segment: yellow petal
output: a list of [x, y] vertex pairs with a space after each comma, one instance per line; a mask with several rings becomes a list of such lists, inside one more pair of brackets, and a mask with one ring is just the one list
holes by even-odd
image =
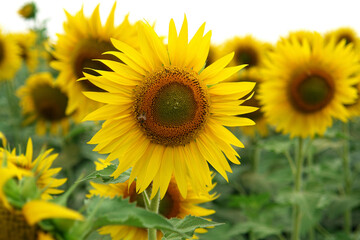
[[30, 163], [31, 163], [33, 155], [33, 146], [31, 138], [29, 138], [28, 141], [26, 151], [26, 158], [29, 164]]
[[216, 61], [207, 67], [201, 72], [200, 77], [201, 79], [205, 79], [214, 77], [215, 76], [222, 70], [227, 66], [232, 59], [234, 55], [234, 52], [228, 54], [221, 58]]
[[1, 131], [0, 133], [0, 138], [2, 141], [3, 148], [4, 147], [6, 147], [7, 141], [6, 137], [5, 136]]
[[79, 213], [75, 211], [65, 207], [49, 202], [42, 200], [36, 200], [28, 202], [23, 206], [22, 211], [24, 216], [27, 221], [30, 225], [33, 225], [40, 221], [47, 219], [56, 218], [62, 218], [78, 220], [84, 220], [84, 217]]
[[148, 65], [147, 63], [141, 54], [136, 50], [130, 46], [123, 42], [115, 39], [111, 39], [111, 41], [115, 47], [116, 48], [131, 58], [132, 60], [133, 61], [143, 68], [148, 71], [150, 70]]
[[233, 126], [231, 127], [240, 126], [248, 126], [255, 125], [255, 122], [252, 120], [248, 118], [234, 116], [222, 115], [215, 115], [215, 114], [211, 117], [214, 119], [220, 122], [222, 125], [227, 126]]
[[248, 93], [254, 88], [256, 83], [254, 82], [236, 82], [232, 83], [220, 83], [213, 86], [209, 88], [209, 93], [216, 95], [223, 95], [234, 94], [244, 92], [248, 92]]

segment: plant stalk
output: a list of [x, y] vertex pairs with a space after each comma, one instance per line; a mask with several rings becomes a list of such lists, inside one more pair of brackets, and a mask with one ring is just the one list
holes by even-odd
[[255, 135], [253, 139], [253, 145], [254, 143], [253, 152], [253, 162], [252, 169], [253, 173], [257, 173], [258, 172], [260, 157], [260, 150], [261, 150], [259, 146], [259, 137], [257, 133], [255, 133]]
[[[343, 162], [344, 185], [344, 188], [346, 196], [350, 196], [351, 194], [351, 190], [352, 186], [351, 181], [351, 173], [350, 160], [349, 151], [350, 153], [349, 138], [350, 134], [349, 133], [349, 123], [343, 123], [343, 133], [345, 137], [345, 138], [343, 142], [343, 154], [342, 158]], [[352, 222], [351, 209], [346, 209], [344, 215], [344, 231], [348, 234], [350, 234], [351, 230]]]
[[[303, 164], [304, 160], [303, 153], [303, 140], [300, 136], [298, 139], [298, 145], [296, 153], [296, 157], [295, 159], [296, 165], [294, 183], [294, 193], [296, 194], [301, 193], [302, 177]], [[299, 240], [300, 238], [300, 233], [302, 214], [299, 204], [295, 203], [294, 202], [293, 209], [293, 215], [292, 240]]]
[[[150, 200], [149, 208], [148, 210], [152, 212], [157, 213], [159, 212], [160, 198], [160, 192], [158, 189], [158, 191], [154, 198]], [[148, 240], [157, 240], [157, 229], [155, 228], [150, 229], [149, 227], [148, 232]]]

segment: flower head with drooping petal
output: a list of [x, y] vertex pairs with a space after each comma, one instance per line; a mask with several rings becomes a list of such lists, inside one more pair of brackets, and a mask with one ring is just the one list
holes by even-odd
[[[16, 148], [11, 152], [0, 147], [0, 225], [1, 239], [22, 240], [50, 240], [54, 239], [52, 234], [47, 232], [55, 229], [46, 229], [46, 233], [38, 224], [41, 220], [64, 218], [78, 220], [83, 220], [83, 216], [79, 213], [75, 211], [46, 200], [51, 196], [48, 194], [60, 193], [54, 188], [64, 183], [63, 179], [56, 180], [51, 177], [56, 173], [58, 169], [48, 169], [54, 159], [54, 155], [49, 155], [49, 150], [42, 154], [34, 161], [32, 161], [32, 143], [30, 138], [25, 155], [16, 155]], [[5, 141], [4, 135], [0, 132], [0, 137]]]
[[7, 167], [14, 170], [19, 172], [18, 177], [23, 170], [32, 171], [36, 178], [36, 184], [42, 191], [41, 195], [42, 199], [52, 199], [51, 194], [59, 194], [64, 191], [57, 188], [62, 185], [66, 182], [66, 179], [58, 179], [54, 177], [62, 168], [51, 168], [52, 163], [56, 158], [58, 154], [51, 154], [52, 149], [47, 150], [41, 153], [35, 158], [33, 158], [33, 146], [31, 138], [29, 138], [25, 154], [17, 154], [15, 147], [11, 152], [5, 148], [0, 148], [0, 164], [3, 164], [3, 161], [6, 161]]
[[106, 160], [110, 161], [119, 158], [118, 168], [112, 175], [116, 177], [131, 167], [130, 184], [136, 179], [137, 191], [142, 192], [152, 183], [152, 197], [160, 190], [160, 196], [164, 197], [172, 175], [174, 175], [182, 196], [186, 198], [188, 180], [196, 192], [206, 192], [206, 186], [211, 186], [211, 176], [208, 162], [226, 179], [231, 169], [227, 159], [239, 165], [238, 154], [231, 146], [245, 147], [225, 126], [239, 126], [255, 124], [249, 119], [235, 116], [251, 112], [257, 108], [240, 105], [245, 101], [239, 99], [248, 94], [256, 83], [228, 83], [222, 82], [245, 66], [226, 67], [235, 54], [230, 53], [204, 68], [209, 50], [211, 32], [204, 34], [205, 23], [201, 26], [192, 39], [188, 43], [188, 24], [185, 18], [178, 36], [173, 19], [170, 23], [168, 42], [166, 46], [148, 23], [141, 24], [138, 31], [140, 50], [136, 50], [125, 43], [114, 39], [112, 41], [117, 50], [109, 53], [119, 58], [124, 63], [108, 60], [99, 60], [114, 71], [96, 71], [100, 76], [85, 74], [89, 81], [108, 92], [83, 92], [88, 98], [107, 104], [85, 117], [85, 120], [106, 120], [89, 143], [97, 145], [94, 150], [104, 154], [110, 153]]

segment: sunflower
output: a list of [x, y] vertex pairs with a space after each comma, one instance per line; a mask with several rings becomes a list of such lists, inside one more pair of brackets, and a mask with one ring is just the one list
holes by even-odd
[[345, 106], [347, 110], [349, 113], [350, 118], [355, 118], [360, 116], [360, 83], [356, 83], [358, 84], [354, 85], [357, 91], [357, 97], [355, 102], [350, 104], [345, 104]]
[[[169, 219], [174, 217], [183, 218], [189, 215], [204, 217], [213, 214], [215, 211], [198, 206], [198, 204], [209, 202], [217, 198], [216, 194], [199, 195], [192, 189], [190, 183], [188, 186], [188, 193], [186, 198], [183, 198], [180, 193], [174, 178], [173, 176], [170, 181], [168, 189], [159, 207], [159, 213]], [[145, 207], [142, 197], [143, 196], [136, 193], [136, 182], [132, 182], [129, 187], [129, 180], [123, 183], [109, 184], [100, 184], [92, 182], [90, 183], [93, 188], [90, 191], [87, 197], [98, 195], [102, 197], [108, 197], [112, 198], [118, 196], [125, 198], [129, 198], [130, 203], [136, 201], [137, 207]], [[148, 236], [147, 229], [133, 227], [120, 225], [114, 225], [112, 226], [106, 226], [99, 229], [99, 233], [103, 235], [110, 235], [112, 239], [135, 240], [146, 240]], [[206, 232], [206, 229], [199, 228], [194, 232], [198, 233], [202, 233]], [[162, 233], [158, 230], [157, 239], [161, 240]], [[214, 184], [208, 188], [208, 191], [213, 190]]]
[[38, 188], [42, 190], [41, 199], [52, 199], [51, 195], [55, 194], [59, 194], [64, 191], [57, 188], [62, 185], [66, 182], [65, 178], [61, 179], [53, 178], [62, 168], [50, 168], [53, 162], [56, 158], [58, 154], [51, 154], [52, 149], [47, 150], [41, 153], [33, 160], [33, 146], [31, 138], [28, 141], [25, 155], [23, 154], [17, 155], [15, 147], [12, 151], [7, 150], [4, 148], [0, 148], [0, 165], [4, 165], [4, 157], [6, 160], [7, 168], [14, 170], [17, 172], [28, 171], [32, 171], [36, 179], [36, 184]]
[[238, 126], [255, 124], [250, 119], [237, 117], [236, 115], [253, 112], [256, 108], [239, 105], [245, 100], [239, 100], [253, 89], [255, 83], [223, 83], [222, 81], [240, 70], [244, 66], [226, 67], [233, 57], [233, 53], [227, 55], [204, 68], [210, 45], [210, 32], [203, 36], [205, 24], [203, 24], [188, 44], [188, 27], [186, 17], [178, 36], [172, 19], [170, 23], [168, 45], [164, 44], [149, 24], [142, 23], [139, 27], [140, 52], [123, 42], [113, 39], [114, 45], [119, 51], [111, 52], [125, 63], [108, 60], [100, 60], [114, 71], [96, 71], [100, 76], [85, 74], [89, 81], [108, 92], [83, 92], [87, 97], [107, 104], [87, 116], [84, 120], [106, 120], [89, 143], [98, 145], [94, 150], [103, 153], [110, 153], [106, 160], [111, 161], [119, 157], [118, 169], [112, 174], [115, 178], [132, 166], [130, 183], [137, 177], [137, 191], [142, 192], [153, 182], [152, 199], [159, 190], [162, 198], [165, 194], [172, 175], [174, 174], [182, 196], [186, 199], [187, 187], [187, 180], [189, 180], [196, 192], [206, 192], [206, 186], [211, 186], [211, 180], [208, 162], [227, 180], [226, 171], [232, 172], [227, 160], [239, 165], [238, 154], [231, 146], [244, 147], [242, 143], [223, 126]]
[[[26, 187], [35, 177], [32, 172], [27, 170], [8, 167], [4, 162], [11, 159], [8, 155], [1, 154], [0, 157], [1, 164], [0, 169], [0, 230], [1, 234], [0, 239], [23, 240], [23, 239], [32, 240], [49, 240], [54, 239], [51, 234], [45, 232], [36, 224], [42, 220], [60, 218], [77, 219], [82, 220], [83, 216], [74, 211], [42, 199], [29, 199], [29, 195], [25, 195], [30, 191]], [[31, 188], [32, 193], [37, 190]], [[11, 200], [8, 199], [17, 199], [17, 201]], [[11, 204], [16, 203], [15, 206]]]
[[27, 32], [29, 33], [20, 33], [12, 34], [15, 41], [17, 43], [21, 50], [21, 54], [20, 55], [22, 59], [26, 64], [29, 70], [32, 72], [35, 70], [38, 65], [38, 51], [35, 47], [36, 40], [37, 36], [35, 32], [31, 31]]
[[345, 44], [349, 44], [351, 43], [355, 46], [359, 47], [360, 41], [356, 32], [353, 28], [347, 27], [342, 27], [328, 32], [324, 34], [325, 41], [330, 41], [331, 38], [334, 38], [336, 43], [343, 41], [345, 41]]
[[279, 42], [284, 41], [289, 41], [294, 38], [295, 39], [301, 44], [304, 44], [305, 42], [308, 44], [312, 45], [312, 43], [314, 40], [314, 36], [316, 36], [315, 32], [314, 31], [304, 30], [299, 30], [297, 31], [293, 31], [289, 32], [288, 36], [284, 38], [280, 38]]
[[8, 80], [12, 79], [20, 67], [21, 66], [20, 49], [17, 45], [12, 36], [11, 35], [2, 33], [1, 28], [0, 31], [0, 81], [4, 80]]
[[250, 35], [242, 37], [237, 36], [224, 42], [222, 52], [226, 54], [227, 53], [234, 52], [235, 54], [233, 59], [230, 64], [233, 66], [243, 64], [248, 64], [248, 69], [261, 66], [263, 62], [263, 58], [264, 54], [269, 48], [269, 44], [262, 42]]
[[242, 99], [246, 99], [252, 94], [254, 95], [249, 99], [242, 104], [245, 106], [250, 106], [260, 108], [252, 113], [245, 114], [241, 116], [248, 118], [252, 120], [256, 123], [254, 126], [242, 126], [241, 131], [245, 134], [249, 136], [254, 136], [257, 132], [260, 136], [265, 137], [268, 133], [268, 125], [265, 117], [262, 111], [261, 112], [261, 107], [260, 103], [258, 99], [258, 90], [263, 81], [261, 71], [260, 73], [259, 69], [252, 68], [239, 76], [235, 81], [244, 82], [255, 82], [256, 85], [252, 92]]
[[221, 50], [221, 45], [219, 45], [211, 44], [209, 50], [208, 55], [206, 61], [206, 65], [204, 66], [208, 66], [215, 62], [218, 58], [220, 55], [221, 57], [220, 48]]
[[69, 103], [67, 109], [67, 115], [77, 110], [76, 121], [81, 121], [85, 115], [102, 105], [85, 97], [81, 92], [84, 91], [104, 91], [87, 80], [76, 81], [84, 77], [83, 72], [90, 73], [96, 73], [88, 68], [104, 70], [109, 70], [107, 66], [98, 61], [93, 61], [93, 59], [108, 59], [117, 60], [111, 55], [101, 55], [105, 52], [110, 51], [115, 49], [111, 43], [110, 38], [115, 38], [135, 46], [135, 27], [129, 23], [127, 15], [120, 26], [114, 26], [114, 16], [116, 4], [115, 3], [104, 26], [101, 23], [99, 13], [99, 6], [96, 7], [90, 18], [85, 17], [82, 8], [78, 13], [73, 16], [66, 12], [68, 21], [64, 23], [64, 34], [59, 34], [58, 39], [54, 46], [55, 50], [53, 53], [56, 60], [51, 63], [52, 67], [60, 72], [57, 82], [69, 92]]
[[[345, 41], [345, 44], [351, 44], [353, 48], [356, 53], [359, 53], [360, 49], [360, 40], [356, 31], [353, 29], [349, 27], [342, 27], [335, 30], [327, 32], [325, 35], [325, 41], [329, 41], [333, 38], [337, 42]], [[351, 104], [347, 104], [345, 105], [351, 117], [356, 117], [360, 115], [360, 97], [359, 99], [360, 93], [359, 95], [360, 87], [360, 83], [359, 83], [354, 86], [357, 88], [358, 96], [355, 102]]]
[[356, 89], [352, 86], [360, 82], [356, 74], [359, 70], [359, 63], [357, 58], [350, 45], [345, 45], [345, 40], [337, 44], [333, 41], [325, 42], [319, 33], [314, 33], [312, 45], [306, 39], [302, 44], [295, 38], [281, 40], [267, 62], [263, 74], [265, 80], [261, 85], [259, 91], [259, 97], [262, 108], [269, 123], [275, 126], [278, 131], [282, 131], [285, 134], [290, 133], [290, 137], [299, 136], [303, 138], [308, 136], [312, 137], [316, 134], [322, 135], [328, 127], [332, 125], [333, 117], [345, 122], [350, 114], [343, 104], [352, 104], [357, 96]]
[[36, 130], [37, 134], [42, 135], [46, 133], [48, 125], [50, 129], [50, 133], [55, 134], [59, 133], [59, 129], [61, 126], [63, 134], [67, 133], [69, 129], [69, 117], [67, 116], [65, 111], [68, 104], [68, 98], [66, 94], [59, 86], [55, 84], [51, 74], [46, 72], [31, 75], [26, 81], [25, 85], [18, 89], [17, 94], [21, 99], [20, 104], [22, 107], [23, 113], [26, 117], [24, 124], [26, 125], [31, 123], [37, 121]]

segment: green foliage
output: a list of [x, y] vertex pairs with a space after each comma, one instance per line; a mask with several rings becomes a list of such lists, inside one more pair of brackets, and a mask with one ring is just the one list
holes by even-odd
[[169, 220], [162, 216], [139, 207], [137, 207], [135, 203], [131, 203], [126, 199], [116, 197], [112, 199], [108, 198], [101, 198], [97, 196], [87, 200], [85, 204], [88, 217], [86, 222], [76, 222], [71, 228], [67, 230], [63, 238], [67, 240], [84, 239], [93, 231], [107, 225], [123, 225], [141, 228], [155, 228], [164, 232], [164, 239], [181, 239], [190, 238], [194, 232], [196, 228], [203, 227], [212, 227], [220, 224], [197, 217], [189, 216], [183, 219], [178, 219], [174, 218]]
[[198, 228], [204, 228], [218, 226], [223, 224], [219, 223], [216, 223], [202, 218], [189, 215], [182, 219], [174, 218], [170, 219], [170, 221], [178, 232], [174, 231], [175, 230], [170, 231], [165, 229], [163, 231], [164, 233], [163, 240], [177, 240], [184, 239], [184, 235], [190, 236], [189, 237], [193, 235], [195, 230]]
[[123, 173], [117, 178], [115, 178], [111, 176], [114, 171], [115, 171], [117, 167], [114, 165], [112, 164], [101, 170], [96, 170], [91, 173], [87, 176], [80, 180], [79, 181], [99, 180], [100, 182], [109, 184], [112, 183], [112, 184], [116, 183], [120, 183], [124, 182], [129, 179], [131, 171], [130, 170], [126, 171]]

